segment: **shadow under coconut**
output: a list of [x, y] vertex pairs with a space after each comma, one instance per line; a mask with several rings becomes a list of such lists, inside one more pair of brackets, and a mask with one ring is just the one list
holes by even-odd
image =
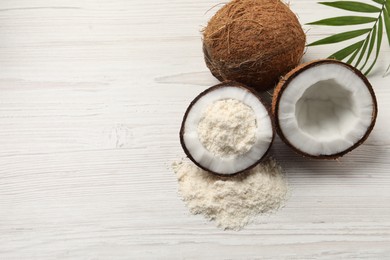
[[365, 142], [354, 150], [340, 158], [333, 160], [314, 159], [305, 157], [296, 153], [290, 148], [282, 142], [280, 138], [276, 136], [272, 147], [269, 154], [280, 163], [290, 177], [293, 175], [297, 175], [310, 178], [333, 177], [340, 179], [354, 178], [363, 174], [366, 174], [370, 177], [372, 173], [375, 173], [375, 168], [381, 163], [388, 160], [386, 159], [390, 157], [390, 151], [381, 145], [379, 141], [375, 139], [375, 134], [373, 133]]
[[271, 89], [267, 91], [257, 92], [257, 93], [261, 98], [265, 105], [267, 109], [271, 110], [272, 104], [273, 95], [274, 89]]

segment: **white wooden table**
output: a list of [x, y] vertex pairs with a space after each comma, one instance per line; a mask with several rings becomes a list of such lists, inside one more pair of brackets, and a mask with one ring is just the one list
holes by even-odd
[[[204, 0], [161, 1], [119, 0], [1, 0], [0, 5], [0, 259], [276, 259], [390, 259], [390, 117], [390, 76], [384, 79], [382, 75], [390, 60], [390, 52], [385, 37], [382, 55], [374, 72], [369, 78], [376, 91], [379, 105], [377, 124], [372, 134], [364, 145], [337, 161], [311, 161], [297, 156], [277, 138], [272, 152], [287, 172], [293, 193], [285, 208], [274, 215], [263, 217], [240, 232], [220, 230], [201, 216], [190, 215], [177, 193], [177, 183], [173, 172], [169, 169], [171, 162], [183, 156], [178, 137], [178, 131], [183, 113], [190, 101], [201, 91], [217, 82], [210, 74], [203, 61], [200, 30], [219, 7], [206, 12], [220, 1]], [[318, 5], [313, 0], [293, 0], [290, 5], [303, 24], [338, 14], [334, 9]], [[341, 29], [304, 26], [310, 42]], [[325, 57], [338, 46], [308, 48], [304, 61]]]

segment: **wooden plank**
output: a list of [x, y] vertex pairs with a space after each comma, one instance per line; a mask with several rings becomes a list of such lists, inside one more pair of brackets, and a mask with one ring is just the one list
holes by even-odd
[[[277, 138], [272, 154], [285, 168], [291, 188], [291, 196], [283, 209], [275, 215], [263, 216], [240, 232], [222, 231], [199, 216], [191, 216], [177, 194], [177, 183], [169, 164], [184, 156], [178, 140], [178, 132], [182, 116], [189, 102], [201, 91], [217, 82], [209, 73], [204, 63], [201, 48], [201, 29], [218, 8], [216, 0], [182, 1], [68, 0], [2, 0], [0, 7], [0, 259], [13, 259], [246, 259], [387, 259], [390, 254], [390, 142], [388, 136], [390, 91], [388, 80], [378, 73], [388, 66], [389, 47], [385, 45], [376, 70], [370, 78], [377, 93], [379, 112], [376, 128], [365, 144], [338, 161], [312, 161], [297, 156]], [[292, 1], [290, 5], [303, 23], [336, 15], [335, 11], [308, 0]], [[337, 29], [304, 26], [309, 42], [330, 34]], [[309, 49], [304, 60], [320, 58], [329, 54], [329, 46]]]

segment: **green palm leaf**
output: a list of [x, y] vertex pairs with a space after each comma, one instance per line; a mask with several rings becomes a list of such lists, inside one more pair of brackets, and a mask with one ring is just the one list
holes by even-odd
[[347, 47], [329, 56], [328, 58], [333, 58], [338, 60], [342, 60], [347, 57], [362, 46], [364, 41], [365, 40], [362, 40]]
[[364, 3], [352, 1], [337, 1], [333, 2], [319, 2], [319, 4], [321, 4], [337, 8], [350, 11], [358, 12], [373, 13], [379, 12], [382, 10], [381, 9], [375, 6]]
[[359, 52], [361, 48], [361, 47], [357, 49], [356, 49], [348, 60], [347, 63], [349, 64], [353, 63], [352, 62], [355, 58]]
[[378, 58], [381, 46], [382, 41], [383, 29], [383, 25], [381, 17], [379, 17], [378, 24], [378, 28], [377, 33], [378, 31], [377, 39], [376, 50], [376, 54], [375, 58], [373, 62], [369, 68], [364, 74], [366, 75], [370, 73], [370, 72], [374, 66]]
[[320, 25], [335, 26], [339, 26], [352, 25], [369, 23], [377, 21], [377, 18], [360, 16], [339, 16], [341, 17], [337, 17], [326, 19], [321, 20], [310, 23], [307, 24], [312, 25]]
[[330, 44], [339, 42], [351, 39], [362, 35], [370, 31], [370, 29], [361, 29], [357, 30], [341, 33], [330, 36], [312, 43], [306, 46], [313, 46], [317, 45]]
[[368, 50], [366, 57], [366, 59], [363, 65], [364, 66], [361, 66], [360, 70], [362, 70], [366, 65], [372, 52], [373, 48], [375, 43], [376, 37], [377, 26], [375, 25], [372, 32], [369, 45]]
[[384, 17], [383, 17], [384, 19], [385, 27], [387, 35], [387, 37], [389, 45], [390, 45], [390, 19], [388, 11], [385, 8], [384, 10]]
[[[387, 36], [387, 40], [390, 46], [390, 0], [371, 0], [377, 4], [368, 4], [352, 0], [350, 1], [338, 1], [328, 2], [319, 2], [319, 4], [348, 11], [364, 13], [377, 13], [377, 17], [361, 16], [344, 16], [329, 18], [308, 23], [310, 25], [335, 26], [345, 26], [372, 23], [368, 28], [349, 31], [332, 35], [308, 44], [307, 46], [313, 46], [337, 43], [358, 37], [364, 35], [365, 38], [349, 45], [337, 51], [328, 57], [340, 60], [346, 60], [346, 62], [360, 68], [360, 70], [366, 69], [365, 74], [369, 74], [377, 62], [380, 52], [384, 30]], [[390, 72], [390, 64], [386, 71], [386, 74]], [[374, 55], [374, 59], [370, 57]]]
[[[390, 9], [390, 0], [386, 1], [384, 11], [384, 19], [386, 30], [387, 37], [389, 45], [390, 45], [390, 13], [389, 15]], [[390, 65], [386, 68], [385, 75], [389, 73], [390, 69]]]
[[355, 68], [356, 67], [359, 65], [363, 58], [365, 54], [366, 50], [368, 46], [370, 34], [368, 34], [366, 38], [363, 46], [358, 59], [355, 64]]

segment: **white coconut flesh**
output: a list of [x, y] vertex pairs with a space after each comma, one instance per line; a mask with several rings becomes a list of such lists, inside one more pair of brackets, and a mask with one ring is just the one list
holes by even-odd
[[[192, 158], [201, 167], [212, 172], [220, 174], [233, 174], [249, 168], [254, 165], [265, 155], [269, 148], [273, 138], [273, 130], [270, 116], [267, 110], [258, 98], [251, 92], [241, 87], [226, 85], [226, 86], [215, 88], [203, 95], [194, 103], [190, 106], [183, 124], [184, 130], [182, 134], [182, 141], [188, 152]], [[236, 106], [230, 111], [228, 106]]]
[[373, 98], [364, 81], [354, 71], [347, 67], [336, 63], [325, 63], [308, 68], [292, 79], [281, 95], [279, 103], [278, 116], [278, 121], [280, 129], [289, 143], [299, 150], [307, 154], [315, 156], [337, 154], [346, 150], [358, 142], [366, 133], [371, 125], [374, 106]]

